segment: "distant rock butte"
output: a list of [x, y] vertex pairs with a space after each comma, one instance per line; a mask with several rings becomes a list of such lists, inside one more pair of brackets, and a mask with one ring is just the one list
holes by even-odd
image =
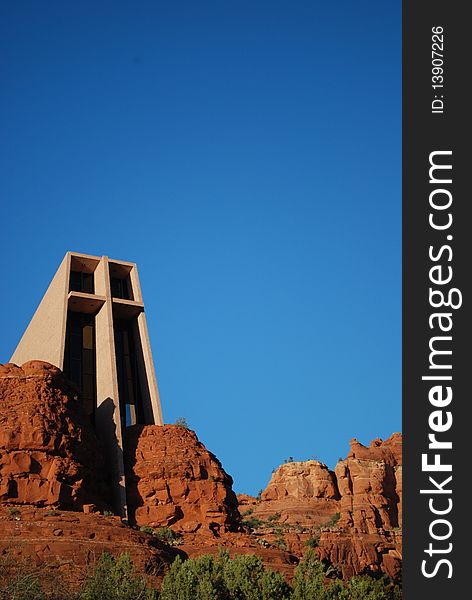
[[237, 496], [240, 502], [240, 510], [243, 514], [249, 510], [251, 515], [264, 520], [275, 514], [280, 514], [278, 522], [287, 524], [307, 526], [320, 525], [330, 519], [339, 509], [339, 494], [334, 473], [329, 470], [327, 466], [317, 460], [312, 460], [304, 462], [289, 462], [282, 465], [274, 471], [267, 487], [262, 493], [260, 502], [248, 495]]
[[[217, 552], [219, 547], [229, 548], [230, 553], [253, 553], [262, 557], [265, 564], [291, 578], [295, 566], [307, 549], [306, 542], [316, 537], [316, 549], [321, 558], [340, 568], [345, 577], [366, 571], [383, 571], [398, 580], [401, 572], [401, 434], [393, 434], [387, 441], [375, 440], [367, 447], [352, 439], [348, 458], [340, 461], [333, 472], [317, 460], [285, 463], [274, 471], [267, 487], [258, 499], [242, 494], [237, 498], [232, 489], [232, 480], [216, 457], [204, 447], [193, 431], [174, 425], [128, 427], [125, 436], [125, 463], [129, 517], [134, 529], [117, 518], [84, 513], [108, 508], [107, 472], [100, 445], [92, 426], [84, 416], [75, 389], [57, 368], [40, 361], [32, 361], [20, 367], [9, 364], [0, 367], [0, 553], [45, 566], [43, 572], [51, 574], [56, 567], [77, 583], [79, 576], [71, 565], [82, 567], [105, 550], [117, 554], [128, 550], [137, 565], [160, 578], [177, 552], [185, 556]], [[136, 529], [145, 525], [152, 527], [169, 527], [182, 536], [179, 548], [172, 548]], [[241, 524], [241, 514], [252, 521], [251, 526]]]
[[317, 550], [321, 558], [339, 566], [345, 577], [365, 571], [383, 571], [395, 579], [399, 578], [401, 567], [401, 539], [402, 507], [401, 502], [402, 480], [402, 435], [395, 433], [385, 441], [376, 438], [368, 448], [353, 438], [348, 457], [337, 464], [334, 473], [325, 465], [317, 461], [289, 462], [275, 470], [267, 487], [261, 494], [259, 500], [246, 494], [239, 495], [240, 510], [244, 519], [259, 519], [265, 522], [262, 527], [256, 527], [256, 534], [271, 542], [280, 541], [280, 525], [284, 530], [284, 543], [288, 550], [301, 557], [306, 550], [306, 543], [318, 535]]

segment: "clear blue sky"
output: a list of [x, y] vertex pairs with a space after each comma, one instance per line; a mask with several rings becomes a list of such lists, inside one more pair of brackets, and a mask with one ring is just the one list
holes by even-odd
[[0, 299], [0, 362], [7, 362], [65, 252], [71, 250], [138, 262], [166, 423], [182, 415], [235, 480], [235, 490], [256, 493], [270, 478], [271, 470], [289, 456], [301, 460], [317, 457], [332, 466], [347, 452], [351, 436], [366, 442], [401, 429], [401, 5], [400, 1], [206, 1], [44, 1], [4, 0], [0, 5], [0, 164], [2, 288]]

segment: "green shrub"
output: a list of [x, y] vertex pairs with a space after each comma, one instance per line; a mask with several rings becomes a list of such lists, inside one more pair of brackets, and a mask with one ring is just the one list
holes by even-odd
[[217, 557], [206, 555], [184, 561], [177, 557], [163, 581], [159, 600], [290, 600], [290, 589], [283, 576], [265, 568], [261, 559], [253, 555], [238, 555], [231, 559], [227, 551], [220, 551]]
[[262, 526], [264, 523], [263, 521], [256, 517], [250, 516], [249, 518], [245, 519], [242, 521], [242, 525], [248, 527], [252, 529], [256, 529]]
[[46, 596], [38, 579], [32, 573], [22, 573], [10, 580], [6, 587], [0, 587], [0, 600], [45, 600]]
[[320, 539], [320, 536], [318, 535], [314, 535], [306, 541], [305, 544], [307, 546], [310, 548], [314, 548], [318, 547]]
[[[375, 578], [369, 575], [357, 576], [352, 577], [348, 582], [343, 583], [336, 575], [339, 570], [334, 567], [326, 568], [313, 550], [309, 550], [306, 554], [303, 561], [296, 568], [292, 584], [293, 588], [291, 600], [401, 600], [402, 596], [400, 588], [393, 585], [387, 577]], [[327, 579], [328, 575], [333, 578]]]
[[180, 542], [181, 538], [181, 534], [177, 533], [168, 527], [160, 527], [154, 531], [154, 535], [160, 540], [170, 545], [176, 545]]
[[383, 577], [379, 579], [375, 579], [367, 575], [362, 576], [355, 576], [350, 579], [346, 585], [349, 600], [401, 600], [401, 593], [398, 586], [393, 586], [387, 577]]
[[284, 537], [282, 536], [283, 537], [278, 537], [276, 538], [278, 539], [274, 540], [273, 545], [281, 549], [282, 550], [287, 550], [287, 545], [286, 545]]
[[185, 418], [184, 417], [180, 417], [176, 419], [175, 424], [176, 425], [183, 428], [188, 429], [189, 427], [187, 422]]
[[335, 527], [338, 522], [341, 516], [339, 512], [337, 512], [322, 526], [327, 527]]
[[277, 512], [267, 517], [267, 522], [271, 523], [274, 522], [278, 521], [281, 517], [281, 513]]
[[147, 534], [152, 535], [154, 534], [154, 530], [152, 527], [145, 525], [144, 525], [140, 527], [140, 531]]
[[131, 560], [129, 554], [123, 554], [117, 559], [107, 553], [103, 553], [93, 573], [87, 577], [79, 593], [78, 600], [158, 600], [157, 592], [148, 588], [147, 583], [144, 577], [136, 573]]
[[[24, 565], [20, 565], [9, 560], [0, 560], [0, 582], [7, 582], [0, 585], [0, 600], [57, 600], [61, 599], [88, 600], [169, 600], [402, 600], [401, 588], [393, 585], [387, 577], [355, 576], [344, 584], [339, 578], [341, 571], [335, 566], [325, 566], [313, 550], [308, 550], [303, 561], [296, 567], [291, 588], [286, 582], [282, 575], [265, 568], [261, 558], [251, 555], [236, 555], [232, 560], [227, 551], [221, 550], [217, 557], [206, 555], [184, 561], [178, 555], [164, 579], [160, 595], [148, 586], [145, 577], [136, 572], [128, 554], [123, 554], [117, 559], [106, 553], [102, 555], [94, 571], [87, 577], [78, 595], [59, 586], [52, 597], [44, 592], [35, 571]], [[270, 544], [261, 538], [259, 543], [267, 548]], [[169, 528], [160, 528], [173, 532]], [[168, 533], [161, 533], [165, 538]]]
[[306, 554], [303, 561], [296, 567], [292, 584], [293, 585], [292, 600], [349, 600], [341, 580], [336, 579], [327, 585], [325, 582], [326, 577], [324, 565], [313, 550], [309, 550]]

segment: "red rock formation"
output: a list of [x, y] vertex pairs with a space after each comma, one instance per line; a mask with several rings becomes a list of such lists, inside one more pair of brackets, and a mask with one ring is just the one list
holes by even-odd
[[128, 500], [130, 519], [139, 525], [166, 526], [172, 525], [173, 529], [179, 532], [191, 533], [201, 529], [217, 535], [225, 531], [238, 530], [240, 517], [237, 507], [237, 500], [232, 488], [232, 479], [223, 469], [217, 458], [204, 447], [194, 432], [184, 427], [173, 425], [164, 426], [135, 426], [127, 429], [126, 436], [125, 464], [129, 491]]
[[57, 368], [41, 361], [31, 361], [20, 367], [10, 364], [0, 366], [0, 502], [44, 506], [48, 505], [71, 509], [80, 510], [84, 503], [106, 504], [107, 491], [104, 487], [103, 463], [99, 445], [91, 424], [84, 418], [78, 401], [74, 399], [74, 391]]
[[383, 571], [396, 581], [401, 577], [401, 525], [402, 521], [401, 502], [401, 493], [402, 435], [395, 433], [385, 441], [376, 438], [367, 448], [353, 438], [347, 459], [340, 461], [335, 468], [338, 486], [341, 496], [340, 509], [341, 514], [337, 529], [321, 530], [318, 552], [321, 557], [341, 567], [344, 578], [366, 571]]
[[384, 442], [375, 439], [368, 448], [359, 443], [355, 439], [351, 441], [351, 449], [347, 459], [339, 462], [335, 470], [341, 497], [341, 518], [339, 524], [343, 526], [353, 527], [364, 533], [375, 533], [379, 529], [392, 529], [398, 527], [401, 522], [400, 504], [401, 492], [399, 485], [401, 486], [401, 434], [394, 434]]
[[331, 528], [321, 531], [319, 545], [317, 549], [320, 558], [336, 566], [341, 570], [343, 578], [347, 579], [356, 574], [367, 573], [383, 572], [396, 581], [401, 580], [401, 552], [402, 536], [401, 531], [379, 532], [368, 534], [358, 532], [352, 529], [340, 528], [336, 530]]
[[379, 438], [377, 438], [371, 442], [369, 448], [363, 445], [353, 438], [350, 443], [351, 448], [347, 458], [351, 458], [371, 460], [383, 461], [390, 466], [394, 466], [402, 464], [402, 434], [397, 432], [391, 435], [388, 439], [384, 441]]
[[262, 492], [260, 502], [250, 496], [244, 495], [238, 496], [242, 513], [249, 510], [252, 516], [264, 520], [278, 514], [277, 523], [297, 525], [308, 527], [325, 523], [339, 510], [339, 494], [334, 474], [321, 462], [314, 460], [309, 461], [285, 463], [275, 470], [266, 489]]
[[397, 509], [398, 517], [398, 527], [401, 528], [402, 526], [402, 497], [403, 499], [402, 492], [402, 465], [400, 464], [395, 467], [396, 488], [396, 492], [398, 499]]
[[[258, 499], [243, 494], [238, 496], [242, 517], [253, 523], [254, 535], [262, 542], [267, 542], [272, 545], [281, 545], [300, 558], [306, 550], [306, 544], [318, 539], [317, 551], [322, 558], [340, 567], [345, 578], [366, 571], [382, 571], [395, 579], [399, 578], [401, 563], [401, 471], [401, 434], [395, 433], [386, 442], [376, 438], [367, 448], [353, 439], [348, 457], [337, 464], [334, 474], [317, 461], [284, 464], [275, 471], [268, 486]], [[339, 519], [336, 523], [336, 512]]]

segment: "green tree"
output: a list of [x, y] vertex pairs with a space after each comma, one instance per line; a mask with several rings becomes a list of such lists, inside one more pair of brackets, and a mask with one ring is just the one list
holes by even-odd
[[361, 576], [353, 576], [348, 582], [346, 587], [349, 595], [349, 600], [401, 600], [401, 593], [398, 586], [393, 586], [388, 578], [384, 577], [377, 579], [367, 575]]
[[348, 596], [343, 584], [339, 579], [326, 583], [326, 574], [324, 565], [313, 550], [309, 550], [305, 555], [304, 560], [299, 564], [295, 570], [293, 581], [293, 587], [292, 600], [348, 600]]
[[144, 577], [137, 574], [130, 558], [129, 554], [125, 553], [120, 555], [118, 559], [107, 553], [103, 553], [94, 571], [85, 581], [79, 593], [79, 600], [157, 600], [157, 593], [149, 588]]
[[161, 591], [160, 600], [290, 600], [290, 589], [282, 575], [265, 568], [261, 559], [253, 555], [238, 555], [231, 559], [227, 551], [220, 551], [217, 557], [206, 555], [184, 561], [177, 557], [163, 581]]

